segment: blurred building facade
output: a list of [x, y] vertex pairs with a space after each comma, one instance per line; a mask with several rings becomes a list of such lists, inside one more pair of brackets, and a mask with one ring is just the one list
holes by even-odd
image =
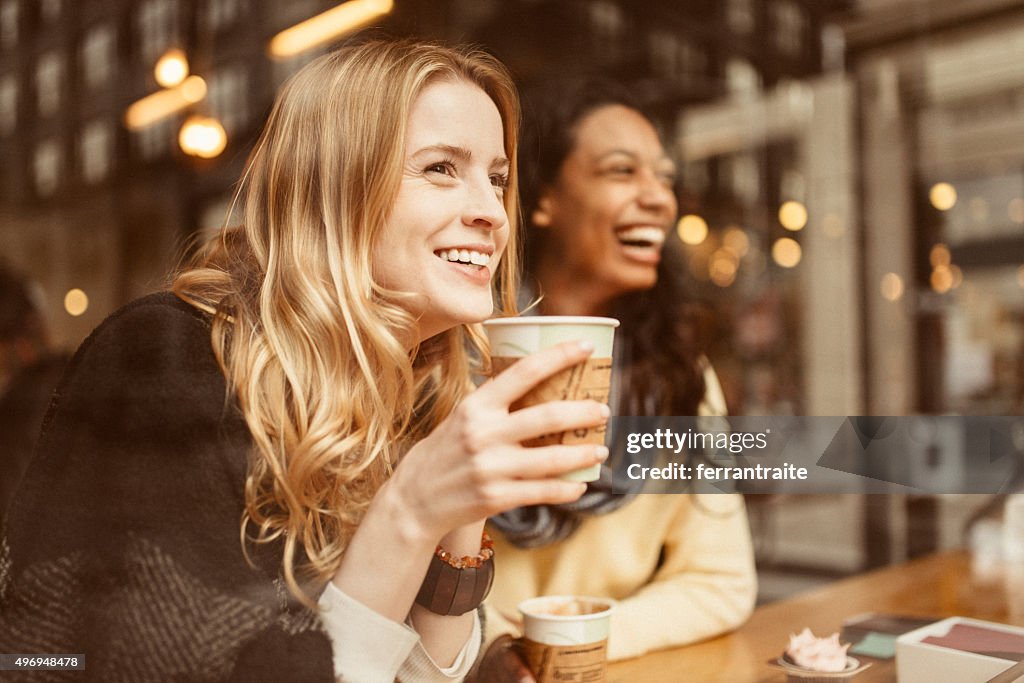
[[[0, 6], [0, 128], [5, 161], [0, 174], [0, 208], [6, 257], [43, 283], [56, 341], [73, 347], [106, 315], [130, 299], [159, 286], [212, 198], [219, 196], [236, 180], [246, 148], [258, 128], [264, 105], [275, 89], [262, 46], [247, 36], [266, 33], [260, 27], [274, 19], [267, 6], [288, 7], [294, 3], [253, 3], [237, 0], [190, 3], [165, 0], [138, 2], [84, 0], [80, 2], [5, 0]], [[202, 74], [209, 90], [199, 109], [220, 119], [228, 133], [228, 147], [220, 158], [206, 163], [184, 154], [176, 142], [183, 115], [174, 115], [135, 131], [125, 126], [125, 112], [132, 103], [160, 89], [152, 74], [157, 59], [171, 47], [185, 50], [192, 72]], [[65, 293], [76, 288], [88, 295], [88, 307], [78, 316], [69, 315], [63, 304]]]
[[[284, 61], [268, 58], [267, 43], [276, 33], [338, 4], [329, 0], [266, 2], [241, 0], [0, 0], [0, 139], [4, 162], [0, 166], [0, 234], [6, 258], [41, 282], [47, 295], [47, 313], [58, 344], [73, 347], [107, 314], [134, 297], [158, 287], [191, 240], [223, 223], [232, 189], [277, 88], [295, 69], [327, 48], [321, 47]], [[789, 0], [669, 3], [656, 1], [576, 0], [398, 0], [390, 14], [373, 23], [386, 33], [482, 44], [506, 61], [522, 84], [556, 74], [599, 73], [629, 81], [669, 128], [681, 106], [738, 93], [754, 94], [784, 79], [811, 75], [822, 67], [822, 19], [832, 4]], [[133, 131], [125, 125], [125, 112], [134, 102], [161, 89], [153, 77], [156, 60], [173, 48], [185, 53], [190, 71], [206, 80], [207, 97], [180, 112]], [[186, 155], [177, 144], [178, 131], [188, 114], [215, 116], [227, 134], [227, 147], [209, 160]], [[70, 315], [63, 304], [65, 293], [77, 289], [86, 294], [89, 305], [80, 315]]]
[[[1024, 49], [1024, 7], [1018, 2], [990, 0], [972, 3], [925, 3], [850, 22], [847, 28], [855, 77], [861, 89], [862, 162], [866, 280], [876, 287], [888, 271], [898, 274], [906, 283], [906, 296], [890, 303], [875, 295], [867, 298], [872, 338], [869, 391], [872, 407], [880, 413], [929, 412], [1016, 414], [1022, 412], [1022, 278], [1019, 270], [1024, 260], [1024, 65], [1018, 57]], [[928, 42], [923, 46], [919, 37], [922, 17], [928, 18]]]
[[826, 27], [821, 43], [842, 48], [823, 52], [824, 75], [783, 82], [755, 97], [722, 99], [684, 109], [677, 125], [687, 169], [683, 185], [699, 196], [693, 207], [710, 229], [706, 239], [690, 246], [690, 271], [725, 319], [718, 350], [734, 406], [747, 413], [848, 414], [969, 413], [1016, 414], [1022, 390], [1020, 299], [1024, 257], [1024, 181], [1021, 177], [1021, 46], [1023, 5], [1007, 0], [948, 3], [923, 0], [875, 0], [833, 15], [842, 28]]

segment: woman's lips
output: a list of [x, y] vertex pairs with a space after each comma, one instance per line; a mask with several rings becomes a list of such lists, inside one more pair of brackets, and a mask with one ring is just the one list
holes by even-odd
[[630, 226], [616, 230], [616, 237], [621, 246], [622, 252], [629, 259], [640, 263], [655, 265], [660, 262], [660, 255], [666, 234], [663, 228], [652, 226]]
[[476, 285], [488, 285], [491, 280], [491, 271], [488, 265], [481, 265], [456, 261], [451, 261], [443, 258], [439, 258], [443, 263], [443, 267], [449, 268], [455, 271], [461, 276], [466, 278], [472, 283]]
[[622, 245], [621, 249], [624, 256], [633, 261], [645, 264], [657, 265], [660, 261], [661, 254], [661, 250], [660, 246], [654, 247], [639, 247]]
[[482, 249], [453, 247], [435, 251], [435, 255], [445, 261], [466, 263], [481, 266], [487, 266], [490, 261], [492, 250]]
[[660, 247], [663, 243], [665, 239], [665, 229], [655, 226], [642, 225], [640, 226], [629, 226], [622, 228], [616, 229], [616, 238], [625, 245], [630, 246], [655, 246]]
[[475, 285], [488, 285], [491, 280], [491, 273], [490, 264], [495, 247], [485, 244], [468, 244], [448, 247], [435, 250], [434, 255], [448, 267], [452, 269]]
[[462, 275], [475, 284], [480, 285], [488, 285], [491, 280], [491, 272], [488, 267], [449, 262], [449, 266], [455, 269]]

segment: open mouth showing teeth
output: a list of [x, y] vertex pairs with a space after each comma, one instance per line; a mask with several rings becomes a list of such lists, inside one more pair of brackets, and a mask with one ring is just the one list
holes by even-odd
[[654, 248], [659, 247], [663, 244], [665, 237], [664, 231], [655, 227], [640, 226], [622, 229], [616, 232], [616, 237], [620, 243], [626, 246], [650, 248]]
[[439, 250], [435, 252], [438, 257], [446, 261], [478, 266], [479, 267], [484, 267], [488, 265], [490, 260], [490, 255], [481, 252], [469, 250], [452, 248]]

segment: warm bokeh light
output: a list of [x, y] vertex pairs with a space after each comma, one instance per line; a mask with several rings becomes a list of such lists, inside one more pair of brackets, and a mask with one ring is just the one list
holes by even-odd
[[1017, 282], [1019, 287], [1024, 288], [1024, 265], [1017, 268]]
[[1014, 198], [1008, 203], [1007, 213], [1010, 220], [1016, 223], [1024, 224], [1024, 198]]
[[946, 266], [950, 265], [951, 261], [951, 254], [949, 249], [945, 244], [939, 243], [932, 247], [929, 257], [930, 262], [933, 267]]
[[880, 288], [881, 296], [891, 302], [895, 302], [901, 299], [905, 291], [905, 286], [902, 278], [897, 273], [889, 272], [881, 277]]
[[187, 78], [177, 86], [160, 91], [147, 96], [130, 105], [125, 114], [125, 122], [128, 129], [136, 130], [146, 127], [191, 105], [200, 101], [206, 96], [207, 88], [205, 81], [200, 76], [192, 75]]
[[773, 260], [780, 266], [786, 268], [792, 268], [799, 264], [802, 258], [802, 250], [800, 245], [797, 241], [790, 238], [780, 238], [773, 243], [771, 251]]
[[189, 74], [189, 66], [185, 53], [179, 49], [170, 49], [157, 61], [154, 72], [157, 83], [163, 87], [170, 88], [181, 84]]
[[727, 229], [723, 236], [723, 244], [741, 258], [748, 253], [750, 245], [749, 238], [744, 230], [735, 226]]
[[179, 132], [179, 145], [184, 152], [190, 155], [209, 159], [217, 156], [225, 149], [227, 141], [226, 133], [222, 125], [215, 118], [194, 116], [186, 120]]
[[67, 292], [64, 298], [64, 306], [67, 313], [76, 317], [85, 313], [88, 308], [89, 302], [88, 297], [84, 291], [77, 288], [73, 288]]
[[720, 249], [712, 255], [709, 264], [709, 276], [712, 282], [721, 287], [728, 287], [735, 281], [738, 268], [738, 263], [736, 259], [736, 255], [730, 250], [724, 249]]
[[940, 182], [933, 185], [929, 193], [929, 198], [932, 205], [937, 209], [942, 211], [946, 211], [950, 209], [956, 204], [957, 198], [957, 192], [953, 185], [947, 182]]
[[686, 244], [694, 246], [698, 245], [704, 242], [708, 235], [708, 226], [705, 220], [700, 216], [693, 214], [687, 214], [680, 218], [677, 224], [677, 233], [680, 239]]
[[199, 102], [206, 96], [207, 88], [205, 80], [198, 76], [190, 76], [179, 86], [181, 90], [182, 96], [187, 102], [193, 104]]
[[933, 269], [930, 278], [930, 283], [933, 290], [941, 294], [949, 291], [954, 285], [955, 278], [952, 270], [949, 266], [941, 265]]
[[291, 57], [333, 40], [368, 23], [392, 10], [394, 5], [393, 0], [349, 0], [280, 32], [271, 39], [269, 46], [269, 52], [272, 57], [282, 59]]
[[806, 226], [808, 219], [808, 214], [804, 205], [798, 201], [790, 200], [783, 203], [780, 207], [778, 213], [778, 218], [781, 225], [788, 230], [793, 231], [798, 231], [802, 229]]

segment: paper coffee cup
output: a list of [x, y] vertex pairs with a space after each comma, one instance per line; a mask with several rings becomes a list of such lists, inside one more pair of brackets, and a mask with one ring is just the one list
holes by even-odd
[[522, 601], [518, 608], [523, 617], [524, 635], [517, 644], [521, 654], [538, 683], [561, 683], [565, 681], [605, 682], [607, 662], [607, 644], [614, 601], [609, 599], [583, 596], [543, 596]]
[[[495, 376], [521, 358], [543, 349], [568, 341], [588, 341], [594, 345], [594, 351], [586, 361], [560, 372], [541, 383], [510, 407], [514, 410], [554, 400], [578, 400], [589, 399], [608, 404], [612, 369], [612, 354], [615, 329], [620, 322], [612, 318], [580, 316], [528, 316], [524, 317], [491, 319], [483, 323], [491, 348], [492, 371]], [[527, 446], [540, 446], [562, 444], [605, 444], [605, 426], [600, 427], [549, 434], [523, 442]], [[595, 481], [599, 478], [600, 464], [565, 474], [562, 478], [577, 481]]]

